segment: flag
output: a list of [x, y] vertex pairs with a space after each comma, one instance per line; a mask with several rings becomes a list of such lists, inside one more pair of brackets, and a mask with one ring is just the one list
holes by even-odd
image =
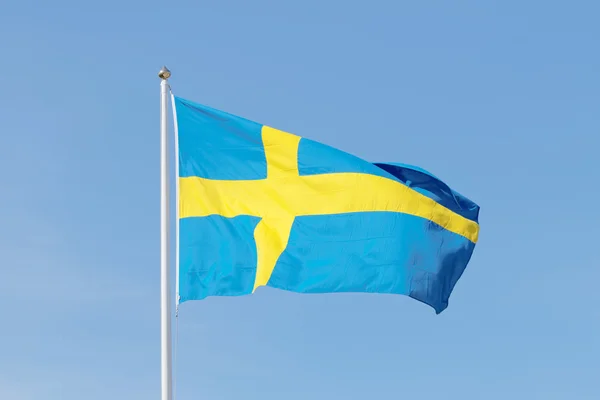
[[398, 163], [371, 163], [330, 146], [173, 96], [177, 143], [178, 249], [177, 288], [179, 302], [204, 299], [209, 296], [235, 296], [251, 294], [259, 287], [265, 286], [298, 293], [329, 293], [352, 292], [406, 295], [431, 306], [438, 314], [447, 308], [450, 294], [469, 262], [479, 235], [479, 206], [453, 190], [438, 178], [422, 169]]

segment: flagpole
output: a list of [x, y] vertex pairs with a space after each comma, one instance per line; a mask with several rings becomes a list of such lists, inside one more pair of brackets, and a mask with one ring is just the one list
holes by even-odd
[[159, 72], [158, 76], [161, 80], [161, 155], [160, 159], [161, 163], [161, 385], [162, 395], [161, 400], [172, 400], [172, 376], [171, 335], [170, 282], [170, 278], [168, 265], [169, 257], [169, 221], [168, 214], [169, 208], [168, 189], [168, 110], [169, 90], [168, 79], [171, 75], [170, 71], [164, 66]]

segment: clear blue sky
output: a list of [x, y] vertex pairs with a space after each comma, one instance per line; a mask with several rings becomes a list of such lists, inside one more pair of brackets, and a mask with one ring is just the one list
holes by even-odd
[[172, 88], [180, 96], [341, 148], [369, 160], [411, 163], [428, 169], [481, 206], [481, 240], [444, 313], [438, 316], [429, 307], [403, 296], [363, 295], [299, 295], [264, 289], [253, 296], [186, 303], [181, 308], [176, 378], [178, 399], [474, 399], [600, 399], [600, 303], [598, 247], [600, 160], [600, 53], [598, 49], [600, 4], [596, 1], [365, 1], [114, 1], [21, 1], [3, 3], [0, 15], [2, 94], [0, 98], [1, 143], [0, 250], [0, 398], [4, 400], [159, 399], [159, 80], [155, 74], [164, 63], [173, 70]]

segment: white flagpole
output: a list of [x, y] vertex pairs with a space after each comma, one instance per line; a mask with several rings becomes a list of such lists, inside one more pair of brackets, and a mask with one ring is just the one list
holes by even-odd
[[159, 72], [158, 76], [161, 80], [161, 192], [161, 383], [162, 395], [161, 400], [172, 400], [172, 388], [171, 325], [170, 292], [170, 278], [168, 265], [169, 259], [169, 232], [168, 169], [168, 110], [169, 90], [168, 79], [171, 75], [170, 71], [164, 66]]

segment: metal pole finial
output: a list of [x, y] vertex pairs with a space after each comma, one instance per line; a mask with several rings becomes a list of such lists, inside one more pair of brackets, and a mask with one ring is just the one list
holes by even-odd
[[169, 69], [165, 66], [163, 66], [159, 72], [158, 74], [159, 78], [163, 80], [167, 80], [171, 75], [171, 73]]

